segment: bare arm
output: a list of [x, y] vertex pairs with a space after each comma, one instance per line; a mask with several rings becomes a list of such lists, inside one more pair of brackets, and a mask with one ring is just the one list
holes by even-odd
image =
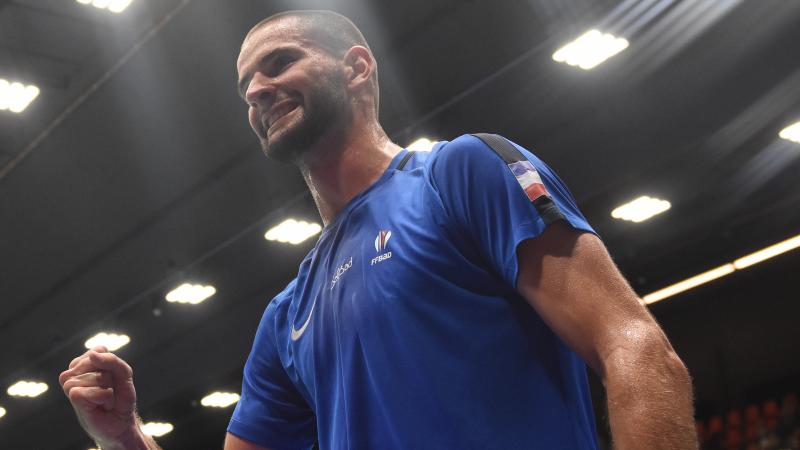
[[137, 415], [135, 428], [131, 429], [127, 435], [123, 436], [112, 443], [104, 444], [95, 439], [99, 447], [103, 450], [162, 450], [160, 446], [149, 436], [145, 435], [141, 430], [142, 421]]
[[540, 237], [523, 242], [518, 248], [519, 270], [517, 289], [558, 336], [578, 354], [602, 379], [607, 391], [610, 425], [616, 449], [697, 449], [693, 418], [692, 386], [688, 371], [671, 346], [663, 332], [614, 265], [601, 241], [594, 235], [577, 231], [564, 224], [556, 224], [549, 227]]
[[136, 395], [130, 366], [121, 359], [103, 347], [95, 347], [72, 361], [67, 369], [59, 375], [59, 382], [75, 411], [80, 424], [93, 440], [104, 450], [162, 450], [151, 437], [144, 435], [141, 430], [141, 422], [136, 412]]
[[[93, 440], [104, 450], [161, 450], [154, 440], [141, 431], [141, 421], [136, 412], [136, 394], [132, 377], [132, 369], [127, 363], [103, 347], [96, 347], [76, 358], [70, 363], [69, 368], [60, 374], [59, 381], [65, 394], [74, 408], [80, 424]], [[224, 450], [269, 450], [228, 433], [225, 442]]]

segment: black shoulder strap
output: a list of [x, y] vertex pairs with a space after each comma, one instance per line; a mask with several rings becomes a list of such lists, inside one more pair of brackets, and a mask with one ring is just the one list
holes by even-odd
[[406, 153], [398, 164], [395, 170], [402, 171], [404, 167], [412, 155], [411, 151], [406, 150], [407, 153]]
[[[543, 194], [533, 195], [529, 193], [520, 176], [515, 172], [515, 168], [521, 165], [517, 163], [527, 164], [528, 170], [523, 165], [521, 170], [537, 172], [527, 158], [512, 144], [506, 139], [496, 134], [480, 133], [471, 134], [478, 138], [488, 145], [507, 165], [512, 173], [519, 182], [521, 187], [532, 203], [543, 220], [548, 225], [559, 220], [564, 220], [565, 218], [558, 206], [552, 199], [542, 183]], [[536, 175], [538, 178], [538, 171]]]
[[516, 162], [526, 161], [527, 159], [517, 148], [504, 138], [496, 134], [480, 133], [476, 133], [472, 135], [477, 137], [485, 143], [508, 164], [512, 164]]

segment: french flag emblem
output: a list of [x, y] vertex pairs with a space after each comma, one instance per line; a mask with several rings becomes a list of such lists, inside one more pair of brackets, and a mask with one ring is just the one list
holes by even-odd
[[543, 196], [549, 196], [539, 174], [530, 161], [525, 160], [512, 163], [507, 165], [513, 174], [531, 202]]
[[375, 246], [376, 252], [380, 252], [385, 250], [387, 243], [391, 236], [391, 230], [380, 230], [378, 235], [375, 240]]

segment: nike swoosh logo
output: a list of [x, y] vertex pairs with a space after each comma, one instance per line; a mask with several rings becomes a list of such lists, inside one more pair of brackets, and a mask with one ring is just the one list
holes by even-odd
[[313, 315], [314, 310], [316, 302], [316, 298], [315, 297], [311, 310], [307, 319], [300, 329], [296, 330], [292, 324], [291, 333], [291, 340], [296, 341], [303, 335], [309, 324]]

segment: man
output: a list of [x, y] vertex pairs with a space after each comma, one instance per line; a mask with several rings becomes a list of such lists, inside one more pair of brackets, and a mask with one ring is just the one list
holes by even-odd
[[[615, 267], [602, 244], [557, 176], [530, 152], [496, 136], [465, 136], [437, 145], [432, 152], [411, 154], [390, 141], [378, 122], [378, 67], [363, 36], [348, 19], [327, 11], [294, 11], [273, 16], [257, 24], [245, 38], [237, 64], [240, 92], [249, 106], [249, 121], [269, 158], [294, 163], [305, 177], [325, 226], [315, 247], [302, 262], [297, 277], [267, 306], [245, 367], [242, 394], [228, 428], [225, 450], [310, 448], [317, 440], [323, 449], [596, 449], [595, 432], [584, 363], [601, 375], [607, 390], [610, 425], [617, 449], [696, 449], [689, 374], [662, 332]], [[138, 429], [131, 367], [102, 347], [76, 358], [59, 378], [84, 428], [103, 449], [158, 447]]]

